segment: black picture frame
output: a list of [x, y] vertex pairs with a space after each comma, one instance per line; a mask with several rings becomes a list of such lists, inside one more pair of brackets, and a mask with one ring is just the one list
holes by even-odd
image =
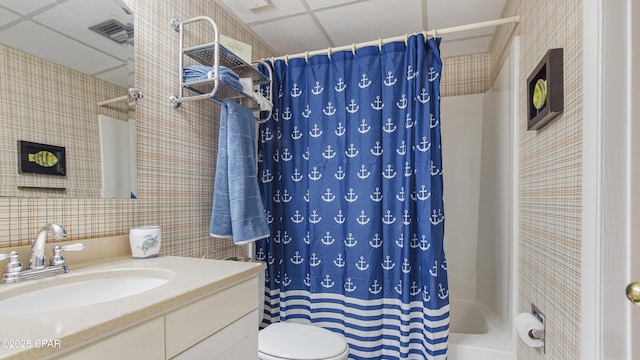
[[[36, 174], [45, 175], [66, 176], [66, 151], [64, 147], [18, 140], [18, 170], [19, 174]], [[48, 167], [42, 166], [30, 160], [29, 156], [42, 151], [50, 152], [56, 157], [57, 161], [53, 166]]]
[[[527, 130], [539, 130], [561, 113], [564, 109], [563, 52], [563, 48], [555, 48], [549, 50], [530, 75], [527, 80], [527, 108], [528, 112], [527, 121]], [[537, 109], [534, 104], [533, 97], [536, 84], [541, 79], [546, 81], [546, 98], [543, 106]]]

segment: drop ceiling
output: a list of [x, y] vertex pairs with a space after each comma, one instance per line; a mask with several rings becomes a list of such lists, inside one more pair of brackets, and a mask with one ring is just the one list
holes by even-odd
[[118, 85], [127, 88], [133, 86], [133, 39], [120, 44], [97, 33], [88, 28], [108, 20], [116, 20], [123, 24], [133, 24], [133, 16], [121, 0], [0, 0], [0, 43], [38, 57]]
[[[293, 54], [385, 38], [497, 19], [501, 17], [506, 0], [311, 0], [217, 0], [257, 34], [280, 55]], [[491, 27], [443, 36], [441, 47], [442, 57], [456, 56], [487, 52], [496, 27]], [[267, 3], [266, 6], [252, 8], [247, 3]]]

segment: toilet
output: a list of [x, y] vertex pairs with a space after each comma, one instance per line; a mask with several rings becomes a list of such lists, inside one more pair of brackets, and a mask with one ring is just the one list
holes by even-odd
[[[349, 353], [349, 347], [343, 336], [317, 326], [290, 322], [280, 322], [269, 325], [258, 333], [258, 348], [260, 360], [347, 360]], [[263, 318], [265, 287], [264, 279], [266, 264], [259, 276], [259, 324]]]

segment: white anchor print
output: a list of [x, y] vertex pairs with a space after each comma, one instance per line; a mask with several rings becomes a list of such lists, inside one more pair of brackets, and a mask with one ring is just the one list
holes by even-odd
[[334, 131], [337, 136], [341, 136], [345, 134], [346, 133], [346, 129], [343, 125], [342, 122], [338, 122], [338, 125], [335, 131]]
[[402, 295], [402, 280], [399, 280], [398, 284], [394, 287], [394, 289], [398, 294]]
[[317, 81], [316, 80], [315, 85], [311, 92], [312, 92], [313, 95], [318, 95], [322, 92], [324, 88], [320, 85], [319, 81]]
[[295, 215], [291, 217], [291, 221], [295, 223], [301, 223], [303, 220], [304, 222], [304, 216], [301, 215], [299, 210], [296, 210], [294, 214]]
[[364, 134], [370, 131], [371, 130], [371, 126], [368, 125], [365, 118], [361, 120], [361, 124], [358, 128], [358, 132], [362, 134]]
[[375, 202], [380, 202], [382, 199], [383, 198], [382, 193], [379, 188], [380, 187], [376, 187], [374, 192], [371, 196], [370, 194], [370, 199], [374, 201]]
[[323, 201], [328, 202], [332, 202], [334, 199], [335, 201], [336, 196], [332, 193], [330, 188], [327, 188], [327, 190], [321, 197]]
[[383, 128], [383, 130], [387, 133], [393, 133], [397, 128], [393, 122], [394, 121], [390, 118], [388, 118], [387, 121], [386, 125]]
[[308, 175], [309, 179], [313, 181], [321, 180], [319, 179], [322, 177], [322, 173], [320, 173], [317, 167], [313, 167], [313, 169]]
[[350, 292], [351, 292], [355, 291], [357, 287], [352, 283], [351, 278], [348, 278], [344, 285], [345, 291]]
[[370, 293], [375, 295], [376, 294], [380, 293], [382, 290], [382, 286], [378, 284], [378, 280], [374, 280], [373, 284], [368, 289]]
[[302, 116], [308, 119], [311, 113], [311, 111], [309, 105], [310, 104], [307, 104], [305, 109], [306, 110], [302, 112]]
[[420, 73], [416, 71], [415, 73], [413, 70], [412, 65], [408, 65], [407, 70], [407, 80], [410, 80], [416, 77], [416, 76]]
[[384, 84], [385, 86], [389, 87], [393, 85], [397, 82], [397, 78], [394, 77], [392, 71], [388, 71], [387, 76], [385, 79]]
[[371, 81], [370, 81], [365, 73], [363, 73], [360, 81], [358, 84], [358, 86], [362, 89], [366, 88], [371, 85]]
[[421, 92], [418, 96], [417, 99], [420, 103], [425, 104], [429, 102], [430, 100], [430, 96], [426, 89], [422, 87]]
[[365, 225], [369, 223], [370, 222], [370, 218], [366, 216], [365, 210], [361, 210], [361, 212], [359, 216], [357, 217], [356, 221], [361, 225]]
[[356, 104], [355, 99], [351, 99], [351, 100], [350, 104], [346, 107], [346, 111], [352, 114], [357, 112], [359, 109], [359, 105]]
[[310, 132], [309, 133], [312, 137], [316, 138], [321, 136], [323, 132], [318, 126], [318, 124], [314, 124], [314, 126]]
[[368, 269], [369, 267], [369, 263], [368, 265], [364, 259], [364, 256], [360, 256], [360, 260], [356, 263], [356, 268], [360, 270], [360, 271], [364, 271]]
[[432, 82], [438, 78], [439, 74], [435, 71], [433, 67], [430, 67], [429, 72], [429, 82]]
[[289, 278], [287, 273], [286, 272], [282, 281], [282, 285], [286, 287], [291, 284], [291, 279]]
[[387, 271], [392, 269], [395, 267], [395, 263], [390, 259], [390, 256], [386, 256], [386, 257], [382, 264], [382, 268]]
[[345, 246], [349, 247], [353, 247], [357, 244], [357, 240], [354, 237], [352, 233], [349, 233], [347, 237], [344, 241]]
[[346, 89], [346, 85], [344, 82], [342, 77], [340, 77], [335, 87], [334, 88], [337, 92], [341, 92], [345, 90]]
[[336, 266], [341, 268], [345, 266], [345, 264], [344, 257], [343, 259], [341, 252], [338, 256], [333, 262]]
[[378, 156], [382, 155], [383, 151], [382, 147], [379, 141], [376, 141], [376, 144], [370, 151], [373, 155]]
[[336, 109], [333, 107], [332, 102], [328, 102], [327, 106], [323, 109], [323, 113], [328, 116], [331, 116], [335, 114], [336, 113]]
[[347, 157], [352, 158], [358, 155], [359, 152], [353, 143], [351, 143], [345, 154]]
[[357, 176], [361, 179], [365, 179], [369, 177], [371, 174], [371, 172], [367, 170], [365, 164], [363, 164], [362, 163], [361, 168], [358, 172]]
[[386, 215], [382, 218], [382, 222], [387, 225], [391, 225], [391, 224], [395, 223], [396, 219], [391, 212], [391, 210], [387, 210], [386, 213]]
[[299, 251], [296, 251], [294, 255], [290, 260], [293, 264], [297, 265], [301, 264], [304, 260], [300, 255]]
[[380, 234], [376, 233], [373, 238], [369, 241], [369, 245], [373, 248], [379, 248], [381, 245], [382, 247], [382, 240], [379, 235]]
[[408, 101], [406, 97], [406, 94], [403, 93], [401, 96], [401, 98], [396, 104], [399, 109], [404, 109], [407, 107], [408, 103]]
[[326, 288], [330, 288], [334, 286], [335, 284], [335, 282], [331, 280], [331, 279], [328, 273], [323, 281], [322, 279], [321, 285]]
[[331, 159], [335, 157], [336, 156], [336, 152], [333, 150], [332, 149], [331, 145], [327, 145], [327, 148], [323, 151], [322, 156], [326, 159]]
[[321, 242], [326, 245], [330, 245], [334, 243], [335, 242], [335, 238], [332, 237], [330, 231], [326, 231], [326, 232], [325, 236], [321, 239]]
[[444, 288], [442, 283], [439, 283], [439, 286], [438, 297], [443, 300], [447, 298], [449, 294], [449, 291], [445, 289]]
[[435, 226], [443, 222], [444, 220], [444, 216], [441, 209], [436, 210], [434, 208], [430, 219], [431, 224]]
[[285, 120], [290, 120], [293, 116], [292, 112], [290, 111], [289, 107], [286, 107], [282, 115], [282, 118]]
[[358, 199], [358, 195], [355, 193], [353, 188], [349, 188], [349, 190], [347, 194], [344, 197], [347, 202], [354, 202]]
[[393, 169], [391, 164], [388, 164], [386, 168], [382, 173], [383, 177], [387, 179], [393, 179], [397, 174], [397, 172]]
[[313, 224], [315, 224], [319, 223], [322, 219], [322, 217], [317, 214], [317, 210], [312, 210], [312, 214], [310, 215], [309, 216], [309, 222]]
[[294, 83], [293, 86], [292, 91], [291, 89], [290, 95], [293, 97], [299, 97], [302, 93], [302, 92], [298, 87], [297, 83]]
[[415, 296], [421, 293], [421, 291], [416, 281], [412, 281], [411, 289], [410, 294], [411, 296]]
[[430, 128], [435, 128], [439, 123], [439, 121], [435, 118], [433, 114], [430, 114]]
[[310, 264], [313, 268], [314, 267], [318, 266], [322, 262], [318, 257], [316, 253], [312, 253], [312, 254], [310, 258]]
[[384, 108], [384, 104], [381, 99], [381, 96], [376, 96], [376, 99], [370, 104], [373, 109], [376, 110], [381, 110]]

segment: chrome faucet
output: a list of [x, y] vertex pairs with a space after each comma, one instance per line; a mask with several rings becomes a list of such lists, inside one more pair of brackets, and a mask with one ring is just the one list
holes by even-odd
[[67, 234], [63, 227], [55, 223], [51, 223], [44, 226], [39, 232], [36, 238], [32, 243], [31, 251], [30, 252], [29, 269], [44, 269], [46, 265], [45, 247], [48, 231], [51, 231], [56, 240], [61, 240], [66, 239]]

